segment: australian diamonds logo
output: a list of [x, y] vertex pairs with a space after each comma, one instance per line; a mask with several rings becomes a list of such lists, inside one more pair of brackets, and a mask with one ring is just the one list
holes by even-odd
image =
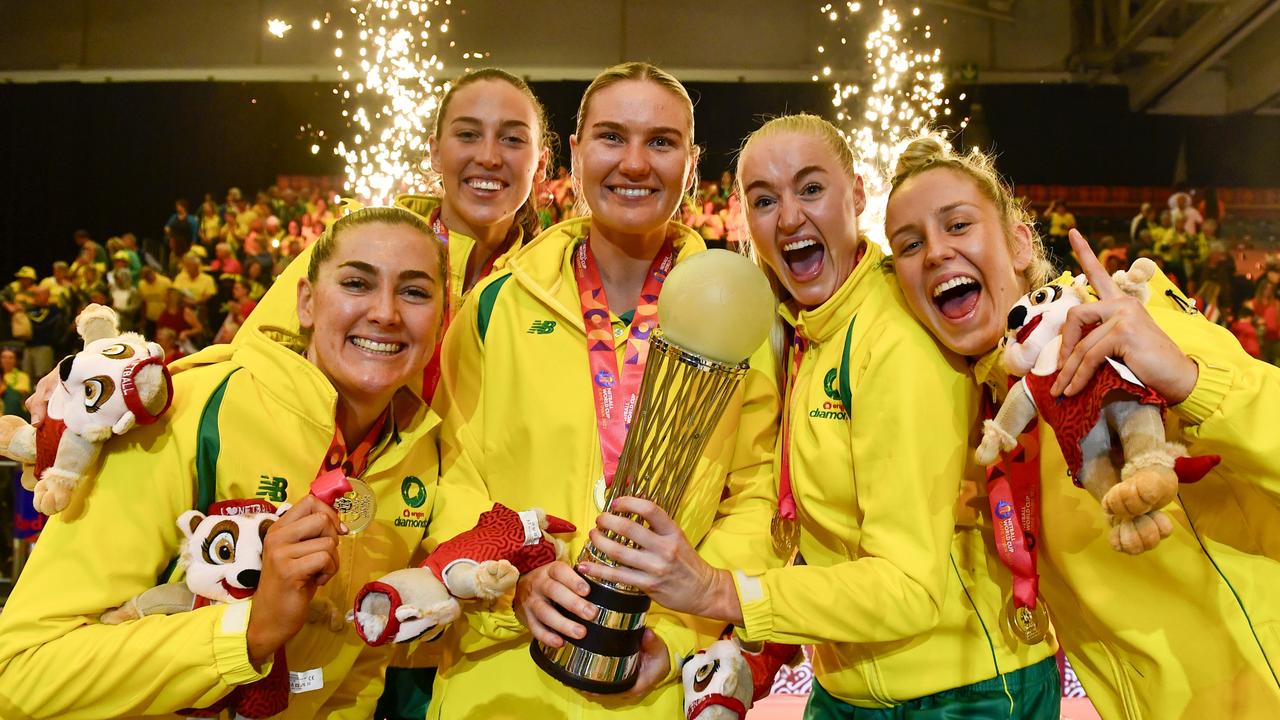
[[824, 393], [828, 399], [819, 406], [812, 409], [809, 414], [811, 418], [843, 421], [848, 419], [848, 412], [840, 398], [838, 387], [838, 372], [836, 368], [832, 368], [825, 374], [823, 382]]
[[406, 476], [402, 482], [401, 489], [402, 499], [407, 507], [403, 509], [401, 515], [394, 520], [394, 526], [399, 527], [425, 528], [427, 524], [427, 513], [420, 509], [426, 503], [428, 490], [422, 480], [414, 476]]

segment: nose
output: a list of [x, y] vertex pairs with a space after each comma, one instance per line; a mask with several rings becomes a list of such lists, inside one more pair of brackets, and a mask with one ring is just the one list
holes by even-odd
[[1007, 329], [1011, 331], [1021, 328], [1026, 321], [1027, 311], [1026, 307], [1021, 305], [1017, 305], [1008, 313], [1007, 324]]
[[380, 326], [393, 326], [399, 323], [399, 311], [397, 303], [397, 289], [392, 282], [374, 293], [366, 316], [369, 321]]
[[944, 237], [928, 236], [925, 239], [925, 255], [926, 263], [932, 266], [936, 266], [954, 257], [955, 253], [949, 242]]
[[778, 227], [786, 235], [794, 234], [805, 223], [805, 217], [799, 201], [783, 193], [779, 202]]
[[647, 161], [646, 151], [643, 145], [638, 143], [628, 143], [624, 151], [619, 167], [624, 176], [635, 179], [639, 179], [648, 175], [649, 165]]
[[259, 570], [243, 570], [236, 575], [236, 580], [242, 587], [249, 588], [256, 588], [261, 574]]
[[487, 169], [494, 169], [501, 166], [502, 159], [497, 138], [491, 137], [486, 137], [482, 142], [478, 152], [476, 160], [478, 164]]

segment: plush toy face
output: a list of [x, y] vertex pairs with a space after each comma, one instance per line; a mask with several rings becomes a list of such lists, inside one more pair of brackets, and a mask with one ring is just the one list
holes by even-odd
[[178, 523], [185, 536], [183, 556], [186, 563], [186, 584], [193, 593], [217, 602], [228, 603], [249, 598], [255, 591], [261, 575], [263, 542], [268, 529], [286, 509], [287, 505], [275, 513], [260, 512], [232, 515], [206, 515], [194, 509], [180, 515]]
[[682, 677], [685, 694], [685, 712], [689, 720], [699, 717], [705, 718], [722, 714], [713, 709], [725, 698], [731, 698], [749, 706], [753, 688], [751, 671], [737, 645], [731, 640], [719, 640], [691, 657], [682, 667]]
[[1042, 351], [1050, 341], [1058, 336], [1071, 308], [1084, 303], [1082, 287], [1078, 284], [1067, 286], [1059, 284], [1049, 284], [1036, 289], [1019, 299], [1008, 314], [1003, 363], [1010, 373], [1020, 376], [1026, 375], [1036, 363]]
[[[52, 417], [64, 420], [69, 430], [89, 437], [105, 429], [121, 432], [132, 426], [135, 416], [129, 406], [131, 397], [135, 407], [144, 407], [157, 414], [164, 404], [163, 398], [156, 402], [158, 393], [168, 393], [162, 362], [163, 351], [158, 344], [147, 341], [137, 333], [125, 333], [119, 336], [87, 342], [84, 350], [62, 360], [58, 367], [61, 383], [55, 390], [50, 400], [49, 412]], [[155, 359], [145, 364], [138, 363]]]

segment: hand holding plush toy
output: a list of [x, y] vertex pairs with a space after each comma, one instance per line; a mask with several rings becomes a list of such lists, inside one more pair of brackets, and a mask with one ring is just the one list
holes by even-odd
[[[1020, 299], [1009, 313], [1002, 362], [1012, 376], [1023, 376], [1010, 391], [994, 420], [987, 420], [976, 458], [983, 466], [995, 463], [999, 452], [1016, 448], [1016, 436], [1039, 416], [1054, 430], [1074, 481], [1100, 501], [1112, 525], [1111, 543], [1115, 549], [1134, 555], [1151, 549], [1172, 532], [1172, 522], [1160, 509], [1175, 498], [1179, 482], [1199, 481], [1219, 460], [1216, 456], [1189, 458], [1183, 446], [1165, 439], [1163, 416], [1166, 404], [1160, 394], [1143, 385], [1127, 366], [1107, 357], [1083, 391], [1073, 396], [1054, 396], [1051, 391], [1058, 373], [1062, 329], [1070, 309], [1088, 301], [1086, 278], [1078, 275], [1070, 285], [1050, 284], [1039, 288]], [[1147, 285], [1158, 268], [1148, 259], [1138, 259], [1128, 272], [1118, 271], [1112, 278], [1122, 291], [1146, 302]], [[1110, 456], [1116, 442], [1124, 457], [1124, 465], [1117, 469]]]
[[354, 608], [347, 618], [355, 623], [358, 634], [371, 646], [409, 641], [431, 633], [426, 639], [433, 640], [462, 612], [457, 599], [494, 599], [514, 588], [519, 575], [556, 559], [565, 553], [565, 543], [545, 534], [574, 532], [575, 526], [536, 509], [517, 513], [495, 502], [492, 509], [482, 514], [474, 528], [440, 544], [420, 567], [396, 571], [364, 586], [356, 596]]
[[0, 454], [24, 464], [23, 487], [35, 492], [34, 505], [40, 512], [51, 515], [64, 510], [77, 486], [92, 468], [104, 442], [114, 434], [124, 434], [136, 425], [153, 423], [169, 406], [172, 394], [171, 378], [163, 363], [163, 349], [134, 332], [119, 333], [115, 311], [97, 304], [89, 304], [77, 317], [77, 330], [86, 343], [83, 351], [65, 358], [57, 365], [60, 380], [49, 399], [48, 416], [38, 429], [16, 416], [0, 416]]
[[[284, 503], [278, 510], [266, 500], [229, 500], [210, 505], [208, 516], [196, 510], [185, 511], [177, 520], [184, 537], [180, 553], [181, 564], [186, 568], [185, 582], [170, 583], [152, 588], [132, 598], [122, 606], [103, 614], [99, 620], [105, 624], [118, 624], [148, 615], [178, 613], [209, 605], [241, 602], [253, 596], [261, 577], [263, 545], [267, 530], [290, 506]], [[229, 707], [236, 717], [265, 718], [283, 711], [288, 706], [289, 686], [287, 664], [283, 646], [276, 651], [272, 669], [264, 679], [239, 687], [209, 708], [182, 710], [182, 714], [195, 717], [216, 717]]]

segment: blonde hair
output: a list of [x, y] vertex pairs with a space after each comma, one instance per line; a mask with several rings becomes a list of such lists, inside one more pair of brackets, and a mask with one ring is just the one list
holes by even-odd
[[891, 182], [889, 200], [905, 181], [914, 176], [936, 168], [946, 168], [962, 173], [973, 180], [982, 194], [994, 204], [1003, 223], [1007, 240], [1012, 250], [1014, 226], [1025, 224], [1030, 231], [1031, 261], [1022, 274], [1029, 288], [1036, 288], [1049, 282], [1056, 274], [1054, 268], [1048, 259], [1042, 242], [1034, 226], [1034, 218], [1014, 196], [1009, 185], [996, 170], [993, 157], [977, 148], [973, 148], [963, 155], [956, 153], [948, 141], [937, 133], [927, 132], [910, 141], [898, 158]]
[[[653, 82], [681, 100], [689, 116], [687, 145], [691, 158], [692, 169], [689, 187], [698, 187], [697, 164], [699, 149], [694, 142], [695, 127], [693, 101], [684, 85], [671, 74], [647, 62], [632, 61], [622, 63], [606, 69], [596, 76], [584, 92], [576, 115], [575, 134], [580, 140], [584, 132], [591, 99], [600, 91], [618, 83], [631, 80]], [[590, 211], [585, 202], [585, 194], [581, 192], [580, 179], [574, 173], [573, 183], [576, 199], [575, 210], [578, 215], [588, 215]], [[683, 202], [675, 208], [678, 215]]]
[[[823, 141], [842, 169], [851, 180], [856, 176], [856, 154], [832, 123], [818, 116], [806, 113], [800, 113], [772, 118], [745, 137], [737, 153], [737, 166], [735, 170], [735, 193], [739, 196], [740, 208], [745, 218], [750, 212], [741, 170], [741, 161], [751, 143], [759, 139], [785, 133], [793, 133], [814, 137]], [[775, 273], [755, 250], [749, 222], [744, 222], [743, 226], [749, 241], [740, 245], [740, 251], [753, 260], [767, 278], [776, 298], [780, 301], [789, 300], [789, 294]], [[786, 374], [787, 334], [781, 318], [776, 318], [770, 333], [769, 342], [773, 355], [780, 388], [784, 387]], [[858, 238], [859, 243], [869, 242], [859, 231]], [[857, 223], [856, 215], [850, 221]]]

